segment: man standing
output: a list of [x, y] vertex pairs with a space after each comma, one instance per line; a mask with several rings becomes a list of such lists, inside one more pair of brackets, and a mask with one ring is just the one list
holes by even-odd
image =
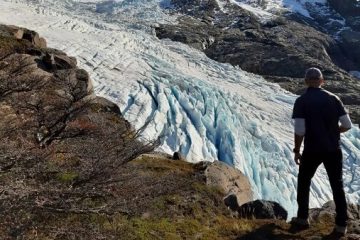
[[[342, 235], [346, 235], [348, 215], [347, 214], [347, 205], [345, 195], [343, 188], [342, 171], [342, 153], [340, 147], [340, 133], [348, 131], [351, 127], [351, 121], [340, 99], [335, 95], [321, 88], [324, 82], [323, 76], [320, 70], [316, 68], [311, 68], [306, 71], [305, 79], [305, 83], [308, 87], [306, 92], [295, 101], [292, 118], [295, 120], [295, 146], [294, 150], [295, 155], [294, 159], [296, 164], [300, 165], [299, 169], [297, 195], [298, 209], [297, 217], [292, 220], [292, 226], [302, 227], [304, 229], [309, 227], [308, 213], [309, 209], [309, 195], [311, 180], [320, 164], [323, 163], [328, 175], [333, 194], [333, 198], [336, 206], [336, 224], [333, 233]], [[303, 153], [300, 155], [300, 149], [304, 139], [304, 146]]]

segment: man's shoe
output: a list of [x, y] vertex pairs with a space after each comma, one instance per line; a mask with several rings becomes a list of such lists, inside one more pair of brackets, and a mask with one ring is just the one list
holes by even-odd
[[332, 233], [334, 235], [341, 236], [345, 236], [347, 232], [347, 228], [346, 226], [342, 226], [336, 225], [333, 230]]
[[305, 230], [309, 228], [310, 226], [309, 220], [308, 219], [304, 219], [296, 217], [294, 217], [290, 222], [291, 226], [289, 230], [289, 231], [293, 233]]
[[297, 225], [308, 226], [309, 228], [310, 224], [309, 221], [310, 220], [301, 218], [295, 217], [294, 216], [290, 222], [291, 225]]

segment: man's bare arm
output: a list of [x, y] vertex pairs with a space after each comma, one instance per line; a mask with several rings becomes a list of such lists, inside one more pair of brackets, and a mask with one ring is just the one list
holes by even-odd
[[304, 137], [305, 136], [297, 135], [295, 132], [294, 137], [295, 146], [294, 148], [295, 150], [300, 152], [300, 150]]
[[344, 115], [339, 118], [340, 124], [339, 129], [340, 133], [343, 133], [351, 129], [352, 125], [351, 120], [348, 114], [346, 114]]

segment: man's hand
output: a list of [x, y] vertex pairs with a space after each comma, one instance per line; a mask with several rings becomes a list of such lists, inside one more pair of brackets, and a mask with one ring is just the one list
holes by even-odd
[[299, 153], [295, 153], [294, 159], [296, 164], [299, 165], [300, 164], [301, 156], [303, 156]]
[[295, 144], [293, 152], [295, 153], [294, 159], [297, 165], [301, 164], [300, 163], [301, 154], [300, 153], [300, 148], [302, 144], [304, 137], [305, 136], [299, 135], [295, 133], [294, 136], [294, 142]]
[[340, 126], [339, 129], [340, 133], [344, 133], [351, 129], [351, 128]]

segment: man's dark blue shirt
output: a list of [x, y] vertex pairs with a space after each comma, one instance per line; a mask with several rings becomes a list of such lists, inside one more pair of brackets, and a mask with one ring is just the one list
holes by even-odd
[[337, 96], [321, 88], [315, 88], [309, 87], [306, 92], [295, 101], [292, 118], [300, 118], [305, 119], [305, 129], [306, 129], [304, 141], [304, 152], [334, 152], [339, 149], [340, 145], [339, 143], [340, 139], [339, 118], [344, 115], [347, 114], [341, 101]]

